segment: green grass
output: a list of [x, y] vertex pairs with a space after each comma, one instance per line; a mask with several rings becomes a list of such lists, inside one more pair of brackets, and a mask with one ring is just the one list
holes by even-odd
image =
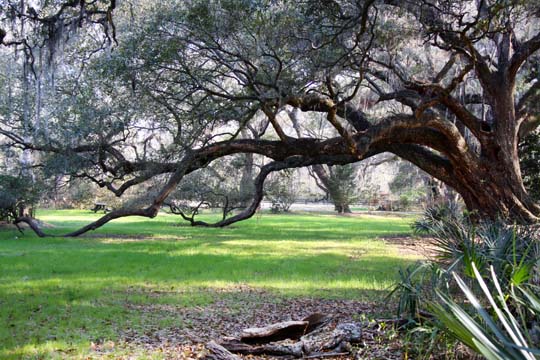
[[[91, 341], [116, 340], [120, 331], [128, 327], [134, 329], [150, 324], [160, 327], [183, 320], [133, 311], [127, 304], [163, 303], [189, 307], [210, 304], [229, 289], [242, 285], [266, 290], [279, 296], [291, 296], [380, 300], [396, 277], [397, 269], [415, 259], [398, 256], [396, 249], [376, 239], [380, 236], [409, 232], [410, 218], [364, 216], [360, 217], [342, 217], [330, 215], [263, 215], [224, 229], [209, 229], [178, 226], [179, 218], [163, 214], [154, 219], [128, 218], [115, 221], [84, 237], [72, 239], [60, 238], [38, 238], [26, 230], [24, 237], [14, 230], [0, 230], [0, 358], [85, 358]], [[42, 211], [37, 217], [55, 227], [46, 230], [54, 234], [61, 234], [85, 224], [99, 216], [85, 211]]]

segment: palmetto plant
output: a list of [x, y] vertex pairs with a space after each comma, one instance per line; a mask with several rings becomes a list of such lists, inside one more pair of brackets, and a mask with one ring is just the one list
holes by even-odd
[[[501, 221], [475, 223], [465, 214], [460, 214], [457, 209], [440, 207], [426, 210], [424, 217], [413, 225], [415, 231], [430, 235], [436, 252], [435, 260], [400, 271], [400, 281], [392, 293], [399, 295], [398, 311], [400, 316], [406, 316], [410, 323], [416, 324], [417, 328], [409, 328], [409, 334], [419, 328], [450, 337], [489, 359], [539, 359], [540, 335], [540, 303], [538, 299], [540, 280], [540, 242], [532, 227], [509, 226]], [[432, 347], [435, 355], [440, 355], [441, 343]], [[421, 318], [422, 313], [432, 314]]]
[[397, 316], [406, 318], [409, 324], [414, 324], [418, 322], [421, 317], [425, 307], [425, 303], [433, 299], [429, 294], [434, 294], [433, 289], [438, 288], [447, 275], [446, 271], [435, 263], [429, 262], [418, 262], [404, 269], [399, 269], [399, 280], [388, 296], [391, 297], [395, 295], [398, 297], [397, 312]]
[[464, 218], [457, 204], [453, 203], [441, 203], [426, 208], [421, 217], [412, 224], [413, 231], [418, 234], [431, 234], [433, 230], [450, 222], [455, 221], [463, 222]]
[[472, 223], [467, 214], [461, 214], [452, 206], [440, 205], [426, 210], [422, 218], [413, 224], [414, 232], [429, 234], [436, 251], [436, 260], [442, 263], [447, 270], [458, 270], [469, 278], [475, 278], [470, 264], [475, 263], [478, 269], [486, 269], [493, 266], [500, 282], [504, 284], [508, 282], [515, 284], [525, 283], [529, 278], [540, 255], [539, 245], [533, 229], [529, 227], [508, 226], [502, 221], [487, 221], [479, 223]]
[[540, 349], [532, 348], [537, 345], [535, 322], [540, 319], [540, 301], [534, 294], [523, 286], [510, 284], [505, 294], [492, 265], [490, 269], [491, 287], [482, 277], [476, 265], [472, 263], [472, 269], [477, 283], [483, 296], [481, 301], [457, 273], [453, 272], [453, 276], [463, 294], [472, 307], [471, 311], [467, 311], [464, 306], [457, 303], [447, 294], [439, 290], [435, 290], [441, 303], [431, 303], [429, 307], [448, 332], [461, 342], [490, 360], [499, 360], [518, 359], [533, 360], [540, 359]]
[[389, 295], [389, 298], [395, 294], [399, 295], [397, 310], [398, 317], [405, 316], [409, 321], [413, 321], [418, 317], [419, 311], [419, 298], [421, 297], [423, 285], [423, 274], [425, 271], [427, 263], [416, 263], [404, 269], [399, 269], [399, 281]]

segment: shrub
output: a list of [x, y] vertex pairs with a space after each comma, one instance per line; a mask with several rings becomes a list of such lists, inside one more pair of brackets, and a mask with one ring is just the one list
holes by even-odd
[[[534, 341], [540, 319], [534, 309], [539, 303], [533, 294], [538, 292], [538, 283], [540, 263], [540, 244], [537, 236], [531, 228], [505, 225], [502, 221], [474, 223], [465, 214], [461, 214], [455, 209], [440, 206], [426, 210], [424, 217], [413, 225], [417, 233], [429, 234], [433, 238], [436, 254], [434, 260], [400, 272], [400, 280], [392, 293], [399, 297], [398, 314], [416, 326], [408, 328], [406, 338], [412, 341], [423, 341], [431, 330], [431, 341], [437, 340], [443, 342], [429, 347], [430, 351], [440, 351], [446, 347], [450, 338], [491, 359], [535, 359], [529, 355], [518, 357], [528, 352], [537, 356], [536, 350], [525, 350], [520, 348], [538, 347], [538, 340]], [[510, 331], [504, 323], [518, 324], [520, 333], [527, 341], [510, 342], [521, 337], [508, 332], [517, 329], [515, 325]], [[483, 300], [478, 300], [474, 293], [484, 294]], [[418, 348], [417, 344], [407, 344], [408, 349]], [[501, 350], [508, 345], [511, 350]], [[419, 334], [423, 334], [423, 340], [419, 340]], [[491, 316], [491, 321], [485, 315]]]
[[22, 176], [0, 175], [0, 220], [7, 221], [12, 221], [19, 216], [25, 215], [26, 210], [36, 204], [39, 199], [40, 194], [38, 190], [40, 186], [35, 186], [33, 180], [29, 177]]
[[273, 213], [288, 212], [291, 206], [297, 198], [297, 189], [294, 183], [294, 171], [281, 171], [273, 176], [265, 185], [265, 193], [266, 197], [272, 204], [271, 210]]
[[537, 201], [540, 201], [540, 131], [537, 130], [527, 136], [520, 142], [519, 149], [519, 153], [520, 165], [523, 176], [523, 181], [528, 193]]
[[441, 231], [439, 230], [449, 227], [453, 227], [457, 221], [457, 223], [468, 223], [469, 219], [461, 213], [457, 203], [441, 203], [425, 209], [420, 219], [414, 222], [412, 226], [413, 230], [416, 234], [429, 234]]

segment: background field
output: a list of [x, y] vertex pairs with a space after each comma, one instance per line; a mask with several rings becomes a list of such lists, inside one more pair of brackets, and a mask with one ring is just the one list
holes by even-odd
[[[266, 214], [224, 229], [194, 228], [179, 224], [178, 217], [163, 214], [155, 219], [133, 218], [118, 220], [81, 238], [37, 238], [27, 230], [23, 236], [13, 229], [0, 229], [0, 349], [0, 358], [83, 357], [92, 356], [92, 343], [118, 340], [123, 331], [128, 328], [136, 332], [183, 324], [183, 316], [139, 311], [137, 305], [158, 304], [186, 307], [209, 306], [225, 296], [236, 296], [227, 289], [244, 288], [263, 290], [278, 299], [285, 297], [304, 297], [326, 299], [351, 299], [382, 302], [387, 291], [396, 278], [397, 269], [415, 260], [414, 256], [400, 254], [395, 246], [385, 244], [380, 237], [410, 233], [410, 217], [342, 216], [309, 214], [275, 215]], [[86, 211], [41, 211], [37, 217], [50, 225], [49, 232], [60, 234], [86, 223], [99, 216]], [[111, 357], [120, 354], [113, 351]]]

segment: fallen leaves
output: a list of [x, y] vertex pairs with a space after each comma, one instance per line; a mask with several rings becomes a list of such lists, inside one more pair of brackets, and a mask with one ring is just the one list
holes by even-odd
[[[330, 315], [335, 323], [358, 321], [364, 323], [362, 341], [354, 346], [358, 359], [401, 359], [401, 344], [391, 327], [367, 320], [383, 310], [383, 304], [369, 303], [352, 300], [303, 298], [283, 298], [262, 290], [254, 289], [247, 286], [240, 286], [232, 290], [228, 289], [215, 295], [216, 300], [209, 306], [188, 307], [166, 304], [138, 304], [126, 303], [127, 311], [134, 311], [144, 314], [157, 314], [161, 317], [179, 318], [178, 324], [162, 327], [150, 324], [144, 328], [127, 329], [121, 334], [122, 346], [135, 351], [142, 351], [168, 359], [198, 359], [205, 355], [204, 344], [213, 340], [217, 341], [232, 336], [239, 336], [244, 328], [259, 327], [278, 322], [300, 320], [313, 313], [322, 313]], [[272, 357], [246, 355], [241, 357], [247, 359], [268, 359]], [[341, 359], [351, 358], [346, 356], [340, 356]]]

